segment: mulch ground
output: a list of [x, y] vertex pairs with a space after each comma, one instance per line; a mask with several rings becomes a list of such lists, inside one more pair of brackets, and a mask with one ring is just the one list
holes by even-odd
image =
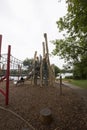
[[[6, 108], [4, 109], [2, 109], [0, 108], [0, 130], [86, 130], [87, 128], [87, 110], [83, 98], [81, 97], [76, 93], [71, 88], [63, 86], [62, 87], [63, 94], [61, 96], [59, 86], [60, 85], [56, 84], [55, 87], [50, 86], [48, 87], [44, 86], [44, 87], [30, 85], [28, 81], [25, 82], [25, 83], [18, 86], [15, 86], [12, 82], [10, 85], [9, 106], [5, 106], [5, 100], [2, 94], [0, 92], [0, 107]], [[42, 124], [39, 117], [40, 117], [40, 111], [44, 108], [48, 108], [51, 110], [53, 119], [51, 123], [51, 124], [48, 125]], [[4, 90], [5, 85], [2, 83], [1, 85]]]

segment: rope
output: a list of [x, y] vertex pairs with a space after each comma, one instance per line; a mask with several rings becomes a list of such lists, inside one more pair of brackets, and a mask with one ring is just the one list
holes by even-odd
[[5, 107], [0, 106], [0, 110], [1, 108], [3, 110], [11, 113], [17, 117], [28, 125], [28, 128], [29, 126], [32, 130], [36, 130], [31, 124], [22, 117], [16, 113], [9, 109], [3, 108]]
[[[36, 130], [31, 124], [22, 117], [13, 111], [9, 109], [3, 108], [5, 107], [0, 106], [0, 110], [1, 109], [8, 112], [12, 113], [13, 115], [17, 117], [28, 125], [28, 128], [29, 126], [32, 130]], [[58, 127], [54, 129], [55, 130], [57, 130]]]

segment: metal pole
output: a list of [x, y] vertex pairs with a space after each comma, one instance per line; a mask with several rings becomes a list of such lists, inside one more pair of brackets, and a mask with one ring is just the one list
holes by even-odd
[[11, 46], [9, 44], [8, 48], [8, 52], [7, 63], [7, 67], [6, 80], [7, 78], [6, 83], [6, 105], [8, 105], [9, 99], [9, 81], [10, 69], [10, 56], [11, 50]]

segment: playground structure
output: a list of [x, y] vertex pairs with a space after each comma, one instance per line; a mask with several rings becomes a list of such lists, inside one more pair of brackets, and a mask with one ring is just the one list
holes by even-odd
[[2, 58], [1, 51], [1, 45], [2, 39], [2, 35], [0, 35], [0, 70], [1, 72], [1, 67], [3, 67], [2, 60], [3, 59], [5, 63], [6, 61], [6, 72], [4, 76], [0, 78], [0, 83], [4, 80], [6, 79], [6, 87], [5, 91], [1, 89], [0, 88], [0, 92], [5, 96], [5, 104], [8, 105], [9, 99], [9, 81], [10, 67], [10, 59], [11, 47], [12, 46], [8, 45], [8, 52], [6, 56], [7, 56], [7, 58], [3, 57]]
[[[23, 64], [21, 60], [19, 60], [11, 55], [11, 47], [12, 46], [8, 45], [8, 52], [6, 54], [2, 54], [1, 50], [2, 44], [2, 35], [0, 35], [0, 93], [2, 93], [5, 98], [5, 104], [8, 105], [9, 101], [9, 88], [10, 74], [11, 71], [17, 71], [18, 73], [17, 77], [18, 75], [18, 81], [22, 73], [22, 68]], [[5, 91], [1, 85], [1, 81], [2, 83], [4, 80], [5, 84]]]
[[[49, 54], [48, 43], [47, 39], [47, 35], [46, 33], [44, 34], [45, 42], [42, 43], [43, 51], [43, 56], [40, 55], [38, 58], [36, 50], [34, 56], [34, 57], [32, 65], [31, 69], [30, 67], [29, 76], [27, 73], [26, 76], [26, 80], [31, 79], [32, 83], [32, 85], [36, 85], [35, 86], [39, 84], [41, 87], [44, 86], [50, 86], [52, 85], [53, 87], [55, 80], [55, 76], [54, 65], [50, 65]], [[7, 54], [3, 54], [1, 53], [2, 39], [2, 35], [0, 35], [0, 86], [1, 86], [1, 82], [5, 81], [6, 82], [6, 86], [5, 90], [1, 89], [1, 87], [0, 88], [0, 93], [2, 93], [4, 95], [5, 99], [5, 104], [8, 105], [9, 99], [9, 84], [11, 72], [17, 72], [18, 80], [19, 81], [21, 76], [23, 79], [22, 70], [24, 69], [23, 62], [20, 60], [16, 58], [11, 55], [11, 47], [12, 46], [8, 45], [8, 50]]]
[[33, 81], [32, 84], [34, 85], [38, 85], [39, 83], [42, 88], [43, 84], [45, 86], [54, 86], [55, 78], [55, 74], [54, 65], [50, 65], [49, 52], [48, 46], [47, 35], [48, 34], [44, 33], [45, 42], [42, 42], [43, 52], [43, 56], [39, 55], [41, 56], [37, 56], [37, 51], [35, 51], [34, 58], [32, 66], [32, 69], [30, 73], [31, 75], [31, 80]]

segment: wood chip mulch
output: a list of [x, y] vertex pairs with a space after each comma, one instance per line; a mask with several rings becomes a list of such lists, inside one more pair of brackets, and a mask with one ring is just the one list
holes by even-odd
[[[70, 88], [68, 87], [62, 86], [62, 90], [63, 94], [61, 96], [60, 93], [60, 89], [58, 84], [55, 85], [55, 87], [51, 86], [46, 86], [42, 87], [38, 86], [31, 86], [27, 80], [25, 83], [18, 86], [15, 86], [12, 82], [10, 85], [9, 106], [5, 106], [5, 99], [1, 93], [0, 94], [0, 107], [3, 107], [8, 110], [8, 111], [4, 110], [0, 108], [0, 130], [86, 130], [87, 128], [87, 109], [85, 105], [85, 103], [82, 97], [81, 97]], [[45, 108], [49, 108], [51, 110], [53, 119], [51, 123], [51, 124], [48, 125], [42, 124], [39, 117], [40, 117], [40, 111]], [[9, 110], [10, 110], [15, 113], [19, 115], [17, 116], [9, 111]], [[4, 86], [2, 83], [2, 87], [4, 90]], [[19, 118], [21, 117], [22, 119]], [[26, 123], [25, 121], [26, 119]], [[28, 125], [27, 123], [28, 121]]]

